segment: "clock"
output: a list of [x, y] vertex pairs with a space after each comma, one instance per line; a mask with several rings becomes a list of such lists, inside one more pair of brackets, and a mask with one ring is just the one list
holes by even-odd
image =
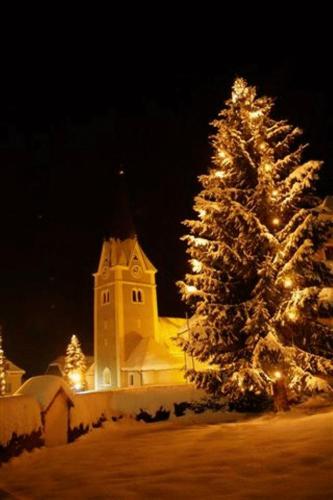
[[132, 266], [130, 271], [132, 276], [135, 278], [139, 278], [142, 274], [142, 269], [140, 265], [136, 264]]

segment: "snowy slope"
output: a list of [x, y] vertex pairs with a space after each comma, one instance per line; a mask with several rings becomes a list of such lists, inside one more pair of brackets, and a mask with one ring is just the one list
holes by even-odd
[[149, 425], [132, 421], [121, 421], [110, 424], [83, 437], [71, 445], [34, 451], [12, 460], [0, 469], [0, 488], [24, 499], [133, 499], [188, 499], [217, 499], [281, 499], [324, 499], [333, 498], [333, 408], [311, 415], [311, 408], [277, 415], [272, 414], [253, 419], [243, 416], [242, 420], [235, 414], [207, 414], [181, 418], [176, 421]]

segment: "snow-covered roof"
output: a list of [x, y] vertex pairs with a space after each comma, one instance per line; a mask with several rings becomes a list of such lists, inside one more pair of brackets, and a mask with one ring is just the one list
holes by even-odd
[[135, 254], [141, 261], [146, 270], [156, 272], [156, 269], [145, 254], [136, 238], [128, 238], [123, 240], [111, 238], [108, 240], [104, 241], [99, 265], [98, 272], [101, 272], [105, 266], [110, 267], [117, 266], [115, 265], [129, 266]]
[[159, 317], [158, 321], [158, 325], [160, 337], [160, 342], [164, 343], [167, 348], [172, 355], [177, 356], [184, 355], [180, 348], [176, 343], [174, 339], [178, 336], [180, 332], [187, 328], [187, 322], [186, 318], [166, 317]]
[[19, 367], [11, 361], [10, 360], [6, 358], [6, 370], [9, 372], [17, 372], [23, 374], [25, 373], [25, 370]]
[[186, 318], [168, 317], [160, 317], [159, 316], [158, 321], [159, 330], [163, 338], [170, 337], [176, 335], [178, 332], [183, 330], [186, 326], [187, 322]]
[[141, 371], [171, 369], [181, 367], [181, 363], [169, 353], [166, 347], [158, 343], [152, 338], [143, 338], [134, 349], [127, 360], [124, 369], [127, 370], [137, 370]]
[[46, 411], [49, 406], [58, 392], [62, 390], [70, 401], [73, 402], [74, 394], [64, 380], [57, 376], [51, 375], [43, 375], [30, 378], [16, 391], [15, 395], [22, 395], [33, 396], [40, 404], [42, 411]]

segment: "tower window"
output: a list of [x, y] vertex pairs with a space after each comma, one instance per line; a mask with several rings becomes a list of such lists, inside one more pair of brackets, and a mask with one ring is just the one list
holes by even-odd
[[106, 290], [102, 291], [101, 299], [102, 305], [104, 305], [110, 303], [110, 294], [109, 290]]
[[143, 291], [140, 289], [132, 289], [132, 302], [135, 303], [143, 303]]
[[129, 379], [129, 385], [132, 386], [134, 385], [134, 375], [132, 374], [130, 374]]
[[110, 386], [111, 384], [111, 372], [109, 368], [107, 367], [105, 367], [103, 371], [103, 385], [106, 386]]

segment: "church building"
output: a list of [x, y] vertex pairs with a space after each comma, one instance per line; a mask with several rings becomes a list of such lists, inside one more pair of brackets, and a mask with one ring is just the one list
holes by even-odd
[[184, 383], [184, 353], [177, 347], [172, 339], [184, 327], [185, 318], [162, 318], [158, 316], [157, 291], [155, 276], [157, 271], [144, 252], [135, 236], [123, 240], [114, 238], [104, 241], [97, 273], [94, 274], [94, 346], [95, 368], [95, 389], [111, 387], [138, 386], [147, 384]]
[[155, 276], [157, 271], [143, 250], [136, 235], [130, 212], [123, 179], [122, 171], [118, 179], [118, 190], [114, 213], [115, 218], [111, 232], [112, 236], [103, 242], [98, 268], [94, 276], [94, 356], [95, 390], [114, 387], [139, 386], [149, 384], [165, 384], [184, 383], [184, 353], [174, 342], [173, 337], [185, 328], [186, 322], [184, 318], [158, 317], [157, 289]]

